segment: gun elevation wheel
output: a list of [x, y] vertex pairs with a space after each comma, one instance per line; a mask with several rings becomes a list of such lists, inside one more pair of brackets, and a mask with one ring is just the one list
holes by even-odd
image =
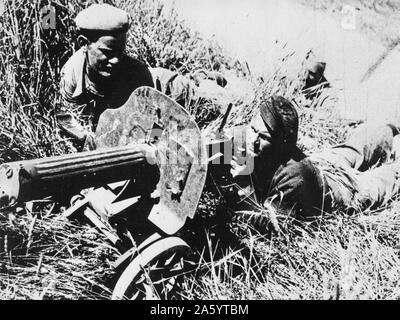
[[178, 298], [179, 290], [179, 283], [187, 269], [186, 269], [191, 251], [190, 247], [181, 239], [177, 237], [168, 237], [157, 241], [150, 245], [141, 252], [133, 259], [122, 273], [117, 282], [112, 297], [113, 300], [125, 299], [138, 300], [147, 300], [160, 299], [165, 300], [173, 298]]

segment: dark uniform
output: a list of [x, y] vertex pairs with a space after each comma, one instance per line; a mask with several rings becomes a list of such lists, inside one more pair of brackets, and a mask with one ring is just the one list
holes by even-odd
[[[376, 207], [388, 203], [394, 196], [400, 192], [400, 161], [392, 161], [398, 149], [400, 135], [396, 127], [392, 125], [369, 125], [365, 124], [356, 129], [353, 134], [345, 143], [311, 155], [307, 157], [298, 148], [293, 148], [284, 155], [277, 153], [273, 166], [269, 163], [263, 163], [261, 159], [255, 162], [254, 171], [249, 178], [251, 182], [247, 192], [243, 194], [241, 201], [249, 196], [272, 212], [272, 215], [285, 218], [292, 217], [299, 219], [313, 218], [336, 209], [353, 210], [364, 210], [369, 207]], [[265, 230], [270, 221], [265, 215], [259, 214], [252, 217], [255, 226], [260, 230]], [[285, 121], [280, 120], [276, 121], [280, 126], [285, 126]], [[273, 114], [279, 118], [279, 110]], [[265, 119], [268, 128], [269, 119]]]
[[[93, 78], [89, 76], [89, 50], [87, 45], [80, 49], [67, 61], [62, 70], [60, 88], [62, 98], [62, 105], [56, 116], [61, 131], [73, 140], [79, 149], [83, 148], [83, 143], [90, 140], [92, 134], [95, 130], [100, 115], [105, 109], [121, 107], [128, 99], [134, 90], [141, 86], [147, 86], [154, 87], [152, 76], [147, 66], [142, 62], [124, 54], [118, 57], [118, 63], [114, 65], [113, 74], [107, 80], [106, 85], [99, 86]], [[126, 12], [110, 5], [104, 4], [94, 4], [78, 14], [75, 21], [79, 31], [91, 43], [90, 35], [96, 34], [97, 38], [103, 36], [111, 36], [116, 40], [121, 35], [125, 35], [129, 28], [129, 18]], [[125, 46], [125, 42], [121, 40], [121, 45]], [[98, 53], [100, 48], [94, 49]], [[110, 58], [109, 63], [115, 58]]]

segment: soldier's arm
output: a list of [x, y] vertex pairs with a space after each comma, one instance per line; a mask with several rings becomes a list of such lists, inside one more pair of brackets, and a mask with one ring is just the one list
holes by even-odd
[[61, 71], [60, 88], [60, 92], [63, 100], [68, 103], [72, 103], [73, 104], [77, 102], [73, 95], [76, 89], [77, 85], [77, 81], [75, 73], [71, 65], [67, 63], [62, 69]]
[[273, 208], [273, 212], [277, 218], [282, 217], [286, 219], [290, 217], [302, 220], [315, 217], [321, 214], [321, 210], [323, 203], [323, 183], [317, 170], [311, 162], [307, 160], [297, 162], [293, 161], [279, 168], [272, 179], [268, 194], [264, 203], [264, 207]]
[[63, 133], [65, 133], [69, 136], [73, 138], [83, 142], [87, 137], [88, 133], [84, 128], [78, 121], [75, 116], [71, 113], [64, 111], [57, 111], [56, 116], [57, 124]]
[[60, 88], [61, 98], [61, 102], [59, 107], [56, 111], [56, 117], [57, 123], [61, 131], [65, 134], [77, 140], [82, 143], [84, 142], [86, 138], [88, 133], [80, 123], [79, 118], [80, 114], [79, 110], [83, 109], [79, 105], [78, 99], [73, 96], [76, 89], [77, 83], [74, 72], [64, 67], [61, 74]]
[[292, 160], [290, 162], [282, 166], [276, 171], [267, 191], [257, 190], [261, 197], [261, 202], [263, 209], [258, 212], [243, 212], [249, 224], [261, 233], [266, 233], [273, 231], [279, 233], [282, 226], [282, 222], [291, 219], [306, 219], [321, 214], [321, 211], [323, 191], [321, 184], [312, 164], [308, 161], [301, 161], [297, 162]]

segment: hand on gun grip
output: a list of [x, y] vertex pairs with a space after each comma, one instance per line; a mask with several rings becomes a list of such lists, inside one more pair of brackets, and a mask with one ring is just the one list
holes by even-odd
[[151, 144], [143, 144], [145, 153], [145, 157], [148, 163], [148, 164], [153, 165], [157, 163], [158, 155], [158, 151], [157, 147]]
[[57, 122], [61, 130], [69, 136], [73, 138], [82, 142], [84, 142], [86, 138], [86, 132], [84, 129], [72, 115], [67, 113], [61, 112], [59, 112], [56, 116]]
[[236, 178], [240, 176], [244, 176], [249, 175], [253, 172], [254, 168], [254, 158], [248, 155], [249, 156], [241, 157], [233, 156], [233, 160], [231, 162], [231, 169], [230, 171], [233, 178]]
[[86, 138], [85, 141], [83, 148], [83, 151], [91, 151], [96, 149], [95, 139], [95, 135], [94, 134], [90, 132], [86, 132], [85, 135]]

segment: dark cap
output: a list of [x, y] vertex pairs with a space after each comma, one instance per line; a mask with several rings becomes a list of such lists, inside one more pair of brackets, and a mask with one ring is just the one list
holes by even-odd
[[269, 130], [272, 137], [275, 141], [281, 142], [291, 146], [295, 146], [297, 141], [299, 121], [298, 114], [294, 106], [286, 99], [280, 96], [274, 96], [264, 102], [260, 107], [260, 113], [263, 120]]
[[101, 32], [105, 32], [120, 33], [127, 32], [129, 28], [129, 17], [126, 11], [107, 4], [93, 4], [79, 13], [75, 19], [76, 24], [78, 29], [82, 31]]

